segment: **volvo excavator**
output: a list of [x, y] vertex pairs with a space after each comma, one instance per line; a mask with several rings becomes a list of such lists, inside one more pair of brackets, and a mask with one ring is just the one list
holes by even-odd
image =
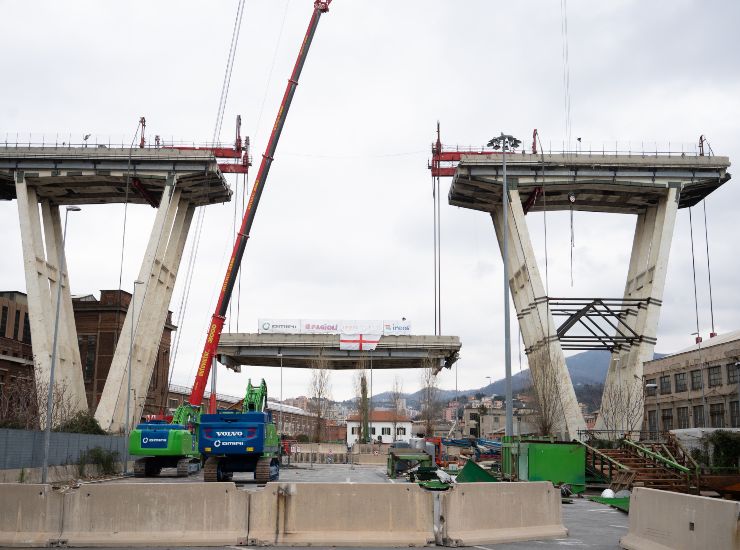
[[204, 481], [209, 482], [231, 480], [234, 472], [254, 472], [255, 481], [259, 484], [277, 480], [279, 476], [279, 457], [280, 439], [271, 414], [267, 409], [267, 387], [264, 378], [259, 386], [252, 386], [251, 379], [248, 384], [241, 411], [219, 411], [214, 414], [204, 414], [200, 416], [199, 435], [199, 451], [205, 460]]
[[[135, 476], [157, 476], [163, 467], [177, 467], [178, 475], [183, 476], [198, 468], [200, 461], [200, 448], [206, 448], [198, 442], [199, 435], [206, 435], [198, 428], [206, 416], [211, 423], [221, 414], [216, 411], [215, 391], [212, 393], [207, 416], [202, 414], [203, 396], [212, 365], [220, 339], [230, 301], [257, 209], [296, 88], [321, 16], [328, 11], [331, 0], [315, 0], [312, 15], [294, 67], [286, 87], [245, 211], [242, 223], [237, 233], [231, 257], [221, 288], [216, 310], [212, 316], [196, 376], [188, 402], [178, 406], [169, 424], [164, 419], [139, 424], [130, 434], [129, 444], [130, 454], [142, 457], [135, 461]], [[265, 456], [271, 456], [267, 469], [272, 467], [272, 434], [275, 426], [263, 417], [265, 429]], [[243, 414], [268, 414], [260, 409]], [[243, 422], [235, 417], [228, 418], [235, 422]], [[247, 430], [258, 429], [253, 425]], [[230, 422], [224, 415], [224, 422]], [[265, 478], [260, 472], [259, 479]], [[266, 387], [264, 393], [266, 399]]]

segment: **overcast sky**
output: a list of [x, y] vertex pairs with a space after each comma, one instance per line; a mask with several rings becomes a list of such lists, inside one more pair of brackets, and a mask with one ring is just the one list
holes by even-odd
[[[242, 267], [239, 332], [257, 332], [257, 317], [378, 319], [409, 318], [417, 334], [433, 334], [432, 195], [427, 161], [437, 119], [441, 121], [443, 143], [480, 146], [503, 130], [529, 143], [533, 128], [538, 128], [545, 147], [562, 148], [565, 126], [560, 2], [420, 1], [336, 0], [320, 22], [259, 208]], [[86, 132], [99, 142], [131, 142], [139, 116], [147, 116], [147, 135], [199, 142], [211, 140], [237, 2], [161, 1], [106, 2], [2, 1], [0, 139], [79, 141]], [[567, 3], [572, 135], [586, 147], [655, 148], [694, 151], [700, 134], [707, 135], [716, 154], [738, 159], [740, 107], [740, 3], [719, 1], [571, 1]], [[502, 263], [488, 215], [445, 205], [442, 214], [443, 333], [460, 336], [463, 344], [458, 371], [459, 388], [478, 387], [503, 375]], [[312, 10], [311, 0], [247, 0], [221, 138], [232, 142], [234, 119], [240, 113], [258, 162]], [[634, 216], [575, 213], [574, 288], [570, 286], [568, 214], [548, 215], [548, 253], [552, 296], [622, 296], [635, 220]], [[234, 203], [208, 207], [173, 381], [190, 386], [233, 241]], [[118, 288], [124, 206], [89, 206], [70, 218], [67, 253], [73, 294]], [[707, 199], [716, 331], [740, 329], [738, 230], [739, 185], [734, 179]], [[669, 353], [691, 344], [695, 327], [688, 212], [681, 210], [676, 224], [656, 350]], [[16, 203], [0, 202], [0, 289], [25, 291]], [[123, 267], [123, 289], [131, 290], [154, 216], [152, 207], [130, 207]], [[709, 305], [702, 208], [694, 208], [701, 332], [709, 333]], [[248, 378], [266, 377], [272, 396], [280, 393], [277, 369], [255, 368], [219, 377], [219, 391], [241, 396]], [[308, 372], [291, 370], [284, 375], [284, 397], [307, 393]], [[528, 220], [541, 266], [544, 261], [543, 215], [530, 213]], [[333, 373], [333, 397], [343, 399], [352, 396], [352, 373]], [[419, 389], [418, 372], [399, 370], [406, 392]], [[375, 374], [374, 392], [389, 390], [394, 374]], [[455, 388], [455, 370], [439, 375], [442, 388]], [[177, 315], [184, 277], [180, 277], [170, 309]], [[236, 332], [236, 308], [226, 326]], [[515, 339], [514, 370], [520, 369]]]

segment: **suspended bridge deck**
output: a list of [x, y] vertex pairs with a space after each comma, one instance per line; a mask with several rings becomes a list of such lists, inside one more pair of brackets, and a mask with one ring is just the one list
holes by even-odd
[[231, 199], [231, 191], [212, 152], [207, 150], [183, 150], [171, 148], [118, 148], [103, 146], [77, 147], [0, 147], [0, 200], [16, 200], [15, 172], [23, 172], [27, 184], [35, 189], [39, 200], [48, 200], [57, 205], [78, 205], [128, 202], [158, 206], [170, 174], [177, 177], [176, 188], [181, 191], [182, 199], [196, 206], [225, 202]]
[[[512, 189], [519, 189], [526, 211], [569, 210], [638, 214], [657, 203], [668, 187], [677, 187], [680, 191], [678, 208], [693, 206], [730, 179], [728, 157], [718, 156], [632, 154], [608, 155], [583, 153], [546, 154], [542, 155], [513, 153], [507, 155], [507, 184]], [[502, 202], [502, 154], [490, 154], [462, 155], [455, 172], [449, 193], [449, 204], [456, 206], [489, 212]]]
[[458, 336], [383, 336], [374, 351], [356, 351], [340, 350], [340, 336], [335, 334], [262, 334], [224, 333], [221, 338], [218, 350], [219, 362], [229, 367], [237, 367], [241, 365], [278, 367], [282, 366], [292, 368], [312, 368], [319, 358], [325, 359], [326, 368], [334, 370], [349, 370], [361, 368], [386, 369], [433, 367], [437, 373], [443, 368], [449, 368], [457, 361], [461, 344]]

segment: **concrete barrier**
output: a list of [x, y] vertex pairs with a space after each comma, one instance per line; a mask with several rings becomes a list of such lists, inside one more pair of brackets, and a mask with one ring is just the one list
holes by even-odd
[[388, 456], [387, 454], [379, 453], [378, 455], [372, 454], [355, 454], [351, 456], [351, 458], [354, 464], [365, 465], [383, 465], [387, 464]]
[[52, 491], [50, 485], [18, 484], [1, 484], [0, 489], [0, 546], [47, 546], [55, 544], [61, 539], [62, 515], [62, 494]]
[[217, 546], [242, 544], [247, 540], [249, 497], [247, 491], [237, 490], [235, 483], [147, 483], [119, 484], [85, 485], [64, 495], [64, 512], [61, 537], [70, 546], [184, 546], [188, 545]]
[[502, 483], [473, 483], [457, 485], [441, 495], [438, 541], [445, 546], [469, 546], [568, 536], [567, 529], [562, 525], [560, 492], [554, 488], [550, 482], [526, 482]]
[[629, 531], [620, 541], [622, 547], [631, 550], [669, 550], [709, 549], [718, 550], [740, 549], [740, 539], [738, 535], [738, 519], [740, 512], [740, 503], [711, 498], [638, 487], [633, 490], [630, 500]]
[[415, 485], [408, 484], [286, 483], [267, 483], [264, 490], [250, 496], [249, 545], [322, 546], [423, 546], [434, 542], [432, 494]]

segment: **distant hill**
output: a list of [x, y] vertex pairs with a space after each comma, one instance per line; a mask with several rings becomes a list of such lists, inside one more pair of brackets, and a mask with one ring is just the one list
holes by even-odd
[[[577, 395], [580, 387], [587, 387], [589, 395], [593, 393], [593, 386], [602, 386], [606, 378], [611, 354], [605, 350], [589, 350], [566, 358], [566, 363]], [[505, 379], [500, 379], [488, 385], [474, 389], [458, 390], [439, 390], [437, 398], [441, 401], [453, 400], [456, 396], [469, 396], [478, 393], [501, 396], [505, 394]], [[512, 375], [512, 387], [514, 393], [522, 391], [530, 385], [529, 370], [525, 369]], [[406, 395], [407, 405], [418, 408], [422, 394], [422, 390]], [[391, 392], [383, 392], [373, 396], [373, 402], [391, 401]], [[655, 353], [654, 358], [661, 358], [666, 354]]]

